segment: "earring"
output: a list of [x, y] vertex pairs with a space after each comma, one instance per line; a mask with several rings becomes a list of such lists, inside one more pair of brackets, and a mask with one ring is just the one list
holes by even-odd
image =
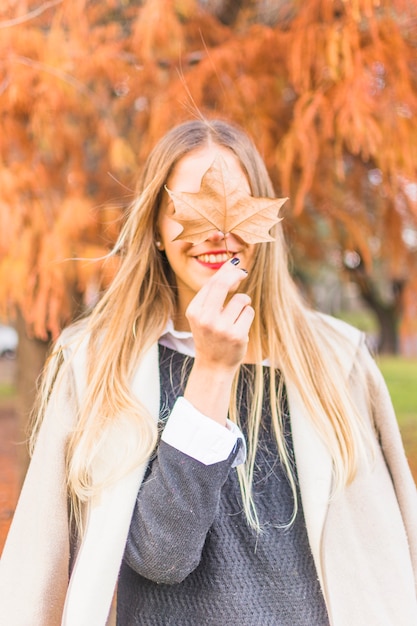
[[159, 249], [161, 249], [162, 245], [161, 241], [157, 240], [155, 243], [156, 247]]

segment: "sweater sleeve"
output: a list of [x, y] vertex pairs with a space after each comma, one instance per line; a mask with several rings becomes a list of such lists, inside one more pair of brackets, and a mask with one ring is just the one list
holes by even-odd
[[228, 476], [242, 442], [238, 440], [235, 447], [226, 460], [209, 465], [205, 465], [180, 451], [165, 442], [161, 441], [155, 458], [150, 468], [150, 473], [140, 489], [133, 515], [125, 552], [125, 560], [132, 569], [144, 577], [159, 583], [174, 584], [180, 582], [198, 566], [208, 530], [212, 524], [218, 508], [221, 490]]

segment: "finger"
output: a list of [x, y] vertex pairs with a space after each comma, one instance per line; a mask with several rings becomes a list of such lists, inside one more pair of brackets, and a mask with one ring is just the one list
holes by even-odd
[[232, 296], [229, 301], [224, 308], [221, 314], [221, 318], [223, 322], [227, 325], [234, 324], [241, 314], [244, 309], [251, 304], [251, 299], [249, 295], [242, 293], [237, 293]]
[[238, 265], [231, 262], [239, 259], [234, 259], [224, 264], [206, 283], [198, 293], [197, 303], [204, 307], [208, 300], [214, 308], [221, 310], [230, 291], [236, 290], [243, 279], [247, 277], [247, 272], [241, 270]]
[[241, 337], [246, 336], [248, 340], [249, 331], [255, 316], [255, 311], [252, 306], [248, 305], [241, 310], [241, 312], [234, 323], [235, 331], [239, 333]]
[[201, 308], [203, 311], [208, 306], [212, 312], [217, 312], [221, 311], [229, 292], [235, 290], [243, 279], [247, 277], [246, 271], [240, 269], [232, 263], [233, 259], [231, 261], [224, 264], [207, 282], [200, 290], [193, 299], [190, 305], [191, 311]]
[[232, 347], [242, 346], [248, 343], [250, 328], [255, 316], [255, 311], [252, 306], [247, 305], [241, 309], [238, 316], [230, 326], [223, 326], [223, 324], [217, 328], [217, 332], [222, 331], [224, 332], [223, 339], [223, 345]]

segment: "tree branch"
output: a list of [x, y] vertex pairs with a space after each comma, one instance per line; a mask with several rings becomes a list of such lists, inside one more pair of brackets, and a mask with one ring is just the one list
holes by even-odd
[[0, 28], [7, 28], [21, 24], [29, 21], [40, 15], [47, 10], [61, 3], [64, 0], [52, 0], [41, 5], [37, 8], [19, 17], [14, 18], [9, 20], [5, 20], [0, 22]]

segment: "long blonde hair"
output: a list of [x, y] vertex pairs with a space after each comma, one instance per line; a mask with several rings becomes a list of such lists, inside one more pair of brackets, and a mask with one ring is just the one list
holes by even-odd
[[[252, 142], [243, 131], [225, 122], [193, 120], [176, 127], [163, 137], [151, 153], [145, 166], [139, 186], [113, 254], [120, 255], [120, 267], [114, 280], [92, 312], [82, 325], [89, 338], [86, 391], [79, 408], [78, 426], [70, 438], [67, 453], [68, 486], [74, 512], [78, 522], [83, 502], [99, 494], [104, 487], [147, 459], [157, 444], [157, 424], [130, 391], [130, 381], [142, 355], [160, 337], [167, 321], [175, 313], [175, 280], [164, 254], [156, 248], [158, 212], [165, 184], [175, 164], [187, 153], [210, 142], [226, 147], [236, 154], [247, 175], [253, 196], [274, 197], [274, 191], [263, 161]], [[281, 225], [277, 224], [271, 232], [276, 241], [257, 244], [252, 272], [245, 282], [245, 290], [251, 297], [256, 313], [250, 334], [257, 364], [248, 421], [248, 456], [246, 464], [239, 468], [239, 477], [246, 516], [252, 527], [259, 528], [252, 496], [252, 483], [259, 428], [262, 416], [263, 385], [262, 360], [267, 356], [271, 364], [271, 384], [270, 401], [273, 427], [281, 460], [285, 467], [295, 496], [295, 480], [282, 433], [281, 400], [283, 381], [291, 381], [297, 388], [314, 425], [329, 451], [333, 461], [335, 490], [349, 483], [355, 475], [361, 447], [360, 426], [347, 387], [346, 377], [336, 359], [330, 342], [338, 340], [320, 316], [313, 314], [305, 304], [289, 273], [286, 248]], [[115, 430], [123, 434], [117, 440], [124, 442], [115, 455], [107, 455], [107, 468], [97, 481], [92, 480], [94, 465]], [[229, 406], [231, 419], [239, 423], [234, 392]], [[43, 390], [43, 403], [37, 421], [39, 425], [49, 391], [47, 382]], [[275, 371], [278, 365], [283, 376], [277, 381]]]

